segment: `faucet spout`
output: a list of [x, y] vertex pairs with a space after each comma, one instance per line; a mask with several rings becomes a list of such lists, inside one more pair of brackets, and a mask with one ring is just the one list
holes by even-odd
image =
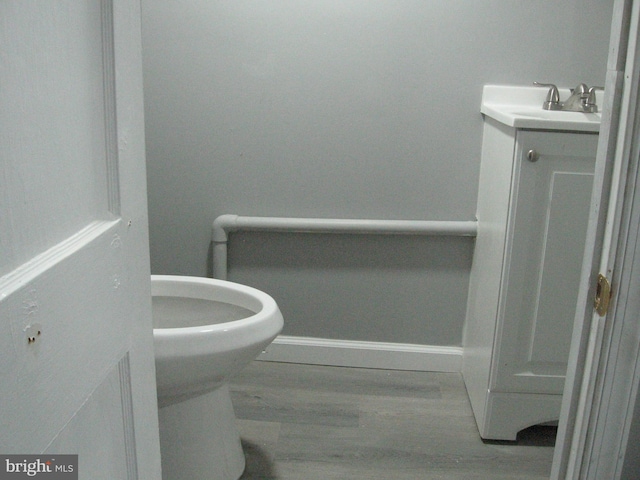
[[581, 82], [576, 88], [572, 90], [571, 96], [563, 103], [562, 110], [568, 111], [572, 111], [588, 113], [592, 113], [593, 111], [591, 107], [586, 105], [589, 98], [589, 91], [588, 86]]

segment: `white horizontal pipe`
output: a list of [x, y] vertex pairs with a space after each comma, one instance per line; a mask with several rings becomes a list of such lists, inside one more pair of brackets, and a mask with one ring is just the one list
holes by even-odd
[[216, 218], [213, 224], [213, 242], [228, 242], [228, 232], [241, 231], [307, 232], [328, 233], [349, 233], [429, 235], [475, 236], [477, 232], [477, 221], [430, 221], [396, 220], [344, 219], [272, 217], [254, 217], [225, 214]]
[[212, 239], [214, 244], [213, 251], [213, 278], [226, 279], [227, 273], [227, 251], [228, 233], [238, 231], [301, 232], [400, 235], [476, 236], [477, 232], [477, 221], [430, 221], [396, 220], [344, 219], [270, 217], [245, 217], [236, 215], [226, 214], [216, 218], [213, 224]]

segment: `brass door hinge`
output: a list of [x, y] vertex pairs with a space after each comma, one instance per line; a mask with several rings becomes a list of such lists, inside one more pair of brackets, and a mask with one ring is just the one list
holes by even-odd
[[594, 302], [594, 307], [597, 313], [601, 316], [605, 316], [608, 310], [612, 294], [611, 287], [609, 280], [604, 275], [600, 274], [598, 276], [595, 299]]

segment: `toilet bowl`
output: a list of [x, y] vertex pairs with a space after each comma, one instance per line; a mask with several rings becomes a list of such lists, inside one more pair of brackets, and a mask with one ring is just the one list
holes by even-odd
[[275, 300], [265, 293], [250, 287], [226, 281], [206, 278], [162, 275], [151, 275], [153, 327], [163, 480], [237, 480], [246, 466], [226, 379], [244, 368], [262, 352], [280, 332], [283, 326], [283, 319]]

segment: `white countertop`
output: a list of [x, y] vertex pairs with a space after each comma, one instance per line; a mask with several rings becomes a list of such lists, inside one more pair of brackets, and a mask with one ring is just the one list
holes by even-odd
[[[563, 111], [552, 111], [542, 109], [549, 88], [533, 86], [514, 86], [484, 85], [481, 112], [482, 113], [508, 126], [525, 129], [561, 130], [570, 131], [598, 132], [600, 127], [601, 114]], [[569, 88], [559, 88], [560, 96], [560, 101], [565, 101], [570, 95]], [[597, 106], [601, 108], [603, 98], [602, 91], [596, 92]]]

